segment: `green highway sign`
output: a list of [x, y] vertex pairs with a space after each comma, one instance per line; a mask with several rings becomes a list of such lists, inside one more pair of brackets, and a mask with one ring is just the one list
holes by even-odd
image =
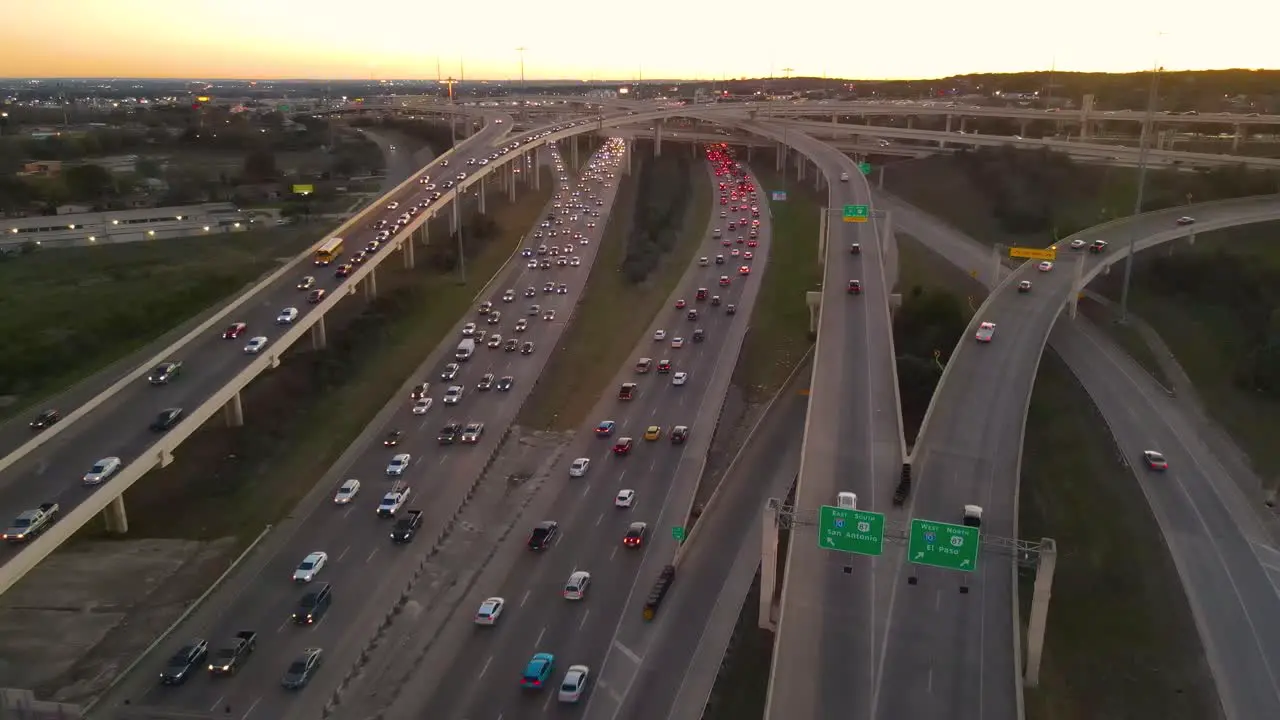
[[884, 535], [884, 514], [825, 505], [820, 507], [818, 530], [818, 540], [820, 548], [830, 550], [876, 556], [881, 555], [883, 551]]
[[869, 218], [869, 206], [865, 205], [843, 205], [843, 222], [867, 222]]
[[681, 526], [673, 526], [671, 532], [673, 539], [681, 543], [683, 542], [686, 536], [685, 528]]
[[976, 569], [980, 545], [979, 528], [912, 518], [910, 527], [907, 558], [909, 562], [947, 569], [971, 572]]
[[861, 173], [865, 176], [869, 176], [872, 171], [872, 165], [868, 162], [859, 163], [859, 169]]

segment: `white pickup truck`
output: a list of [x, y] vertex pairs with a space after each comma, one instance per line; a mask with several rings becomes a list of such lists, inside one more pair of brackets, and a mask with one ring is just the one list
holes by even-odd
[[410, 487], [405, 483], [397, 481], [390, 491], [385, 494], [376, 510], [376, 514], [380, 517], [394, 517], [397, 512], [407, 500], [411, 491]]

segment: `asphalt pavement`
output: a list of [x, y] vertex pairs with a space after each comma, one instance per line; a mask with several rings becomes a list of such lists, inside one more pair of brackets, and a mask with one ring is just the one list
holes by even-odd
[[[868, 187], [850, 160], [837, 150], [799, 132], [787, 131], [787, 142], [813, 159], [829, 179], [851, 172], [850, 182], [836, 182], [832, 188], [819, 329], [796, 506], [813, 515], [820, 505], [834, 504], [837, 491], [855, 491], [861, 509], [885, 510], [901, 458], [900, 426], [891, 343], [891, 326], [883, 256], [875, 220], [864, 223], [841, 222], [841, 205], [871, 205]], [[810, 533], [801, 530], [789, 545], [766, 716], [775, 720], [798, 717], [869, 717], [876, 645], [873, 621], [879, 599], [871, 570], [875, 559], [820, 550]], [[848, 280], [860, 280], [863, 294], [847, 294]], [[852, 244], [859, 243], [861, 254], [851, 254]], [[777, 135], [782, 131], [769, 128], [766, 134]]]
[[[524, 257], [513, 258], [504, 280], [487, 287], [487, 297], [502, 314], [500, 325], [489, 325], [479, 314], [469, 314], [427, 361], [428, 375], [408, 379], [404, 396], [392, 400], [382, 426], [348, 465], [331, 470], [321, 489], [296, 510], [297, 526], [256, 568], [244, 567], [238, 587], [216, 597], [155, 654], [156, 665], [146, 664], [111, 697], [119, 717], [135, 717], [140, 707], [160, 717], [219, 712], [235, 718], [317, 717], [325, 699], [400, 592], [435, 536], [473, 486], [548, 360], [584, 287], [616, 189], [591, 186], [605, 202], [597, 218], [585, 214], [555, 230], [583, 233], [589, 241], [584, 246], [564, 234], [556, 238], [525, 239], [530, 249], [543, 242], [575, 245], [582, 266], [528, 269]], [[152, 680], [161, 662], [191, 636], [208, 638], [213, 649], [246, 628], [259, 632], [258, 650], [238, 677], [217, 680], [200, 671], [183, 687], [160, 687]], [[393, 481], [384, 473], [390, 458], [399, 452], [412, 454], [411, 468], [402, 478], [413, 490], [403, 510], [422, 509], [426, 518], [416, 540], [405, 546], [393, 545], [388, 537], [392, 522], [375, 517], [374, 509]], [[331, 558], [315, 582], [331, 583], [335, 599], [328, 613], [312, 627], [293, 626], [289, 616], [306, 589], [289, 580], [303, 556], [318, 549]], [[478, 322], [479, 328], [536, 343], [532, 356], [480, 346], [454, 382], [440, 380], [442, 365], [453, 360], [462, 322]], [[304, 647], [324, 647], [327, 661], [310, 686], [300, 693], [281, 690], [280, 675]], [[437, 444], [437, 432], [449, 420], [485, 422], [486, 432], [475, 446]], [[423, 416], [412, 415], [408, 386], [429, 381], [433, 407]], [[331, 495], [344, 478], [359, 478], [364, 486], [353, 504], [334, 506]], [[476, 391], [475, 384], [485, 372], [516, 378], [511, 392]], [[455, 382], [467, 389], [460, 404], [452, 407], [441, 402], [446, 387]], [[530, 302], [557, 311], [554, 321], [525, 314]], [[397, 447], [383, 447], [382, 438], [393, 428], [403, 432]], [[566, 283], [568, 294], [543, 293], [546, 282]], [[527, 317], [529, 330], [513, 333], [515, 321]], [[517, 291], [514, 303], [502, 303], [501, 296], [509, 288]], [[524, 287], [536, 287], [536, 298], [525, 299]], [[119, 706], [129, 697], [129, 710], [121, 715]]]
[[[313, 307], [306, 302], [306, 293], [295, 288], [302, 275], [314, 275], [317, 287], [335, 293], [347, 280], [334, 277], [334, 268], [314, 267], [308, 258], [296, 261], [296, 270], [244, 302], [232, 322], [247, 322], [247, 331], [237, 340], [222, 339], [220, 328], [194, 340], [171, 359], [184, 361], [181, 375], [164, 386], [151, 386], [144, 378], [127, 387], [56, 437], [0, 473], [0, 517], [6, 522], [21, 512], [45, 502], [58, 501], [64, 513], [85, 500], [96, 488], [83, 486], [81, 478], [99, 458], [119, 456], [126, 465], [142, 455], [161, 437], [148, 427], [162, 409], [171, 407], [196, 408], [240, 372], [253, 357], [242, 352], [248, 338], [258, 335], [277, 337], [281, 331], [275, 319], [284, 307], [296, 307], [302, 318]], [[356, 253], [375, 235], [370, 223], [380, 218], [392, 220], [405, 210], [387, 210], [385, 201], [368, 209], [359, 229], [347, 236], [345, 259]], [[490, 124], [474, 136], [450, 171], [458, 171], [463, 158], [485, 154], [504, 137], [508, 125]], [[425, 199], [424, 185], [415, 184], [403, 190], [398, 202], [405, 205]], [[0, 548], [0, 562], [7, 562], [19, 546]], [[23, 441], [11, 433], [3, 439], [11, 450]], [[256, 412], [254, 407], [245, 407], [246, 414]], [[61, 407], [65, 415], [75, 408]], [[380, 253], [392, 252], [385, 244]]]
[[[982, 344], [966, 339], [949, 361], [948, 373], [935, 391], [934, 405], [914, 451], [915, 486], [909, 510], [910, 516], [959, 524], [965, 503], [984, 506], [983, 534], [1013, 538], [1016, 530], [1016, 494], [1024, 418], [1040, 356], [1053, 324], [1077, 280], [1120, 255], [1129, 237], [1143, 238], [1138, 247], [1186, 235], [1189, 231], [1244, 217], [1262, 218], [1275, 210], [1276, 200], [1257, 198], [1206, 205], [1195, 209], [1197, 225], [1181, 229], [1174, 223], [1186, 208], [1155, 212], [1086, 230], [1078, 236], [1084, 240], [1107, 239], [1112, 246], [1102, 256], [1062, 248], [1051, 272], [1037, 272], [1035, 262], [1024, 265], [988, 299], [975, 320], [996, 323], [994, 342]], [[876, 691], [878, 717], [946, 717], [997, 720], [1016, 717], [1018, 701], [1013, 598], [1014, 574], [1010, 557], [986, 553], [975, 572], [966, 574], [905, 564], [898, 549], [895, 566], [886, 569], [895, 589], [889, 612], [890, 631], [883, 651], [883, 666]], [[1016, 283], [1024, 278], [1033, 281], [1032, 291], [1019, 294]], [[915, 586], [905, 583], [909, 575], [918, 578]]]
[[[554, 711], [610, 718], [628, 695], [652, 637], [652, 627], [641, 619], [640, 606], [661, 567], [671, 562], [676, 547], [670, 528], [683, 524], [750, 314], [769, 249], [770, 219], [762, 212], [759, 243], [753, 261], [736, 263], [728, 254], [731, 249], [747, 250], [746, 244], [725, 247], [707, 231], [698, 257], [726, 254], [726, 265], [692, 263], [667, 305], [650, 326], [560, 463], [557, 483], [545, 490], [554, 496], [549, 517], [529, 517], [525, 531], [514, 534], [504, 551], [512, 560], [484, 574], [471, 599], [450, 620], [436, 650], [420, 666], [421, 684], [392, 707], [386, 717], [523, 718]], [[587, 664], [596, 679], [581, 709], [556, 708], [554, 689], [570, 664]], [[552, 687], [538, 694], [521, 691], [518, 680], [532, 653], [550, 651], [557, 657]], [[554, 547], [537, 556], [522, 549], [529, 528], [544, 518], [558, 521], [562, 535]], [[673, 371], [689, 372], [688, 385], [675, 388], [666, 374], [637, 374], [633, 364], [641, 357], [672, 360]], [[496, 627], [476, 627], [471, 623], [476, 609], [485, 596], [504, 596], [508, 606]], [[563, 584], [576, 568], [592, 573], [592, 585], [584, 602], [569, 602], [560, 597]], [[625, 549], [620, 542], [630, 522], [648, 522], [649, 534], [642, 548]], [[637, 506], [627, 510], [614, 508], [613, 499], [623, 487], [637, 490]], [[568, 478], [568, 465], [575, 457], [590, 457], [592, 465], [585, 478]], [[622, 435], [636, 439], [630, 457], [613, 457], [610, 446]], [[683, 446], [672, 446], [667, 436], [673, 425], [690, 426], [690, 440]], [[611, 439], [594, 437], [594, 425], [609, 418], [618, 424]], [[624, 382], [639, 383], [635, 400], [618, 401], [615, 390]], [[722, 297], [722, 307], [693, 300], [699, 286]], [[681, 297], [702, 314], [695, 323], [672, 306]], [[641, 438], [647, 426], [660, 425], [664, 437], [649, 443]], [[688, 336], [696, 326], [706, 330], [707, 341], [691, 344]], [[670, 337], [684, 336], [684, 348], [671, 349]], [[737, 274], [738, 263], [753, 267], [750, 277]], [[656, 329], [667, 330], [667, 340], [652, 340]], [[720, 275], [730, 276], [730, 287], [718, 286]], [[733, 317], [723, 312], [729, 303], [739, 308]], [[712, 228], [727, 223], [713, 215]], [[747, 234], [725, 231], [727, 238]]]
[[[1269, 669], [1280, 667], [1276, 634], [1277, 595], [1273, 582], [1280, 582], [1280, 554], [1232, 475], [1249, 470], [1235, 467], [1233, 458], [1223, 458], [1211, 447], [1200, 419], [1187, 411], [1181, 399], [1171, 397], [1119, 347], [1090, 322], [1063, 320], [1055, 325], [1049, 341], [1090, 394], [1149, 501], [1180, 575], [1228, 718], [1280, 717], [1276, 675]], [[883, 197], [882, 206], [893, 206], [899, 226], [963, 269], [989, 265], [990, 250], [895, 198]], [[1141, 462], [1141, 450], [1158, 448], [1171, 463], [1171, 471], [1159, 475], [1148, 472]]]

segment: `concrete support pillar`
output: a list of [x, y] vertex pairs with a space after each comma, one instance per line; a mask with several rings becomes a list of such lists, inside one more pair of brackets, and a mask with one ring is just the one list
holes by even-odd
[[1241, 125], [1237, 124], [1234, 128], [1234, 132], [1232, 140], [1232, 151], [1234, 155], [1238, 151], [1240, 142], [1244, 131]]
[[882, 252], [886, 252], [892, 243], [894, 229], [893, 224], [893, 215], [891, 210], [884, 210], [882, 220], [880, 225], [882, 229], [880, 238], [880, 245]]
[[663, 120], [656, 120], [654, 127], [654, 156], [656, 157], [661, 155]]
[[420, 226], [418, 231], [421, 244], [425, 247], [430, 246], [429, 231], [429, 221], [428, 223], [424, 223]]
[[945, 116], [945, 132], [949, 133], [952, 131], [953, 119], [952, 115], [949, 114]]
[[838, 116], [834, 114], [831, 117], [831, 124], [838, 124]]
[[815, 166], [814, 177], [814, 188], [815, 192], [821, 191], [821, 183], [824, 176], [820, 169]]
[[1056, 544], [1053, 539], [1045, 538], [1041, 541], [1027, 632], [1027, 647], [1024, 683], [1027, 687], [1037, 687], [1039, 683], [1039, 676], [1048, 611], [1056, 562]]
[[481, 178], [478, 184], [478, 209], [480, 214], [482, 215], [486, 214], [486, 195], [487, 197], [486, 184], [487, 176]]
[[457, 233], [460, 226], [460, 207], [463, 199], [463, 195], [459, 187], [456, 193], [450, 209], [450, 234]]
[[777, 508], [766, 506], [762, 514], [761, 536], [762, 540], [760, 577], [761, 577], [758, 627], [770, 631], [776, 630], [773, 618], [773, 610], [777, 581], [776, 575], [777, 563], [778, 537]]
[[624, 144], [625, 165], [623, 170], [624, 174], [630, 175], [632, 172], [632, 163], [633, 149], [631, 141], [627, 140]]
[[532, 171], [533, 175], [533, 186], [535, 191], [540, 190], [541, 162], [542, 147], [540, 146], [534, 151], [534, 159]]
[[375, 267], [365, 278], [363, 285], [366, 299], [371, 300], [377, 296], [377, 270]]
[[967, 130], [967, 117], [961, 117], [960, 122], [960, 133], [964, 134]]
[[1083, 143], [1089, 141], [1091, 137], [1091, 122], [1090, 118], [1093, 110], [1094, 102], [1094, 94], [1085, 94], [1082, 100], [1081, 106], [1080, 123], [1080, 139]]
[[779, 173], [783, 172], [785, 168], [785, 162], [787, 151], [785, 144], [778, 142], [775, 152], [775, 171]]
[[818, 330], [820, 317], [822, 293], [818, 291], [808, 291], [806, 294], [806, 303], [810, 312], [810, 334], [816, 336]]
[[1196, 233], [1193, 231], [1188, 234], [1189, 245], [1194, 246], [1196, 238]]
[[116, 534], [126, 534], [128, 530], [128, 522], [126, 510], [122, 494], [113, 499], [104, 509], [103, 512], [106, 528], [109, 533]]
[[914, 129], [915, 118], [916, 117], [912, 115], [907, 117], [907, 129]]
[[[947, 115], [945, 119], [945, 132], [949, 134], [952, 130], [953, 115]], [[945, 138], [938, 141], [938, 148], [946, 148], [946, 142]]]
[[1077, 257], [1075, 265], [1074, 277], [1072, 291], [1068, 300], [1068, 310], [1070, 319], [1074, 320], [1077, 315], [1078, 305], [1078, 301], [1084, 289], [1083, 282], [1084, 254]]
[[[509, 165], [507, 176], [508, 180], [507, 185], [507, 190], [509, 203], [515, 203], [516, 199], [516, 187], [518, 174], [515, 172], [516, 168], [514, 165]], [[523, 162], [523, 158], [522, 160], [516, 162]]]
[[821, 264], [825, 264], [826, 250], [827, 243], [830, 230], [829, 225], [830, 213], [828, 208], [820, 208], [820, 219], [818, 243], [818, 259]]
[[224, 419], [228, 427], [241, 427], [244, 423], [244, 419], [241, 393], [237, 392], [224, 406]]
[[312, 326], [311, 333], [312, 346], [313, 350], [321, 350], [327, 348], [327, 338], [325, 318], [322, 317]]
[[411, 237], [402, 242], [400, 247], [403, 260], [404, 268], [412, 270], [415, 266], [414, 243]]
[[752, 153], [753, 145], [750, 143], [748, 143], [746, 149], [746, 155], [747, 163], [750, 164], [752, 159]]
[[579, 135], [575, 135], [570, 138], [571, 169], [576, 173], [579, 167]]
[[1029, 126], [1029, 120], [1023, 119], [1019, 121], [1019, 135], [1024, 138], [1025, 138], [1027, 134], [1027, 130]]
[[879, 189], [884, 189], [885, 173], [885, 166], [882, 165], [879, 169], [878, 174], [878, 179], [877, 184]]

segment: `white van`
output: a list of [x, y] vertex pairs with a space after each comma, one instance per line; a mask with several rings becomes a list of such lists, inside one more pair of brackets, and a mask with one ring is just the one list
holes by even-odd
[[857, 497], [855, 493], [849, 492], [839, 492], [837, 496], [837, 507], [845, 509], [856, 510], [857, 508]]
[[848, 182], [849, 180], [849, 174], [846, 172], [842, 172], [840, 175], [840, 181], [843, 182]]

